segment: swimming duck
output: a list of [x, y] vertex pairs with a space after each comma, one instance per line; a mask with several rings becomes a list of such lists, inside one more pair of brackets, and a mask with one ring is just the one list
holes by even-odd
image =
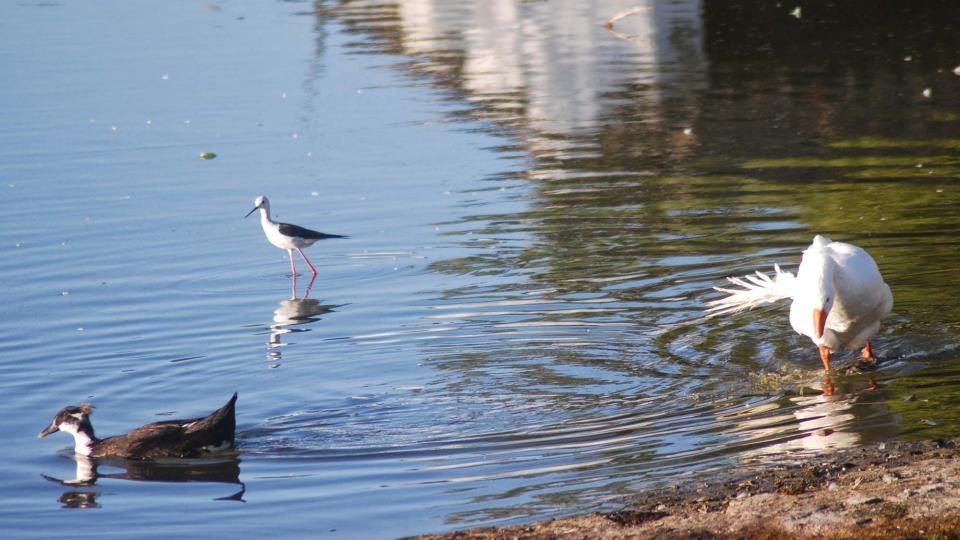
[[59, 431], [70, 433], [74, 436], [76, 453], [86, 456], [101, 457], [117, 457], [130, 459], [181, 458], [198, 457], [205, 453], [233, 448], [235, 436], [235, 404], [238, 393], [234, 393], [230, 400], [222, 407], [206, 417], [183, 420], [168, 420], [145, 425], [126, 434], [100, 439], [96, 437], [89, 417], [93, 408], [88, 404], [66, 407], [59, 411], [49, 426], [38, 434], [38, 439]]
[[879, 330], [881, 319], [892, 311], [893, 297], [889, 286], [885, 283], [873, 258], [861, 248], [851, 244], [833, 241], [818, 234], [803, 254], [796, 276], [775, 266], [774, 279], [760, 272], [740, 278], [727, 278], [742, 289], [715, 289], [730, 295], [708, 303], [710, 316], [733, 313], [785, 298], [792, 298], [790, 321], [795, 331], [810, 338], [818, 348], [824, 369], [829, 372], [831, 354], [841, 347], [861, 350], [861, 363], [868, 365], [875, 362], [870, 340]]

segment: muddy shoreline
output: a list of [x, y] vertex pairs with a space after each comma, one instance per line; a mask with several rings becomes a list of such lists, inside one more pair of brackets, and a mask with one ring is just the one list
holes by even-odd
[[957, 440], [938, 440], [925, 442], [893, 442], [813, 456], [791, 464], [758, 465], [709, 482], [697, 481], [654, 489], [637, 495], [623, 510], [558, 519], [502, 528], [482, 528], [420, 538], [436, 539], [659, 538], [960, 538], [960, 451]]

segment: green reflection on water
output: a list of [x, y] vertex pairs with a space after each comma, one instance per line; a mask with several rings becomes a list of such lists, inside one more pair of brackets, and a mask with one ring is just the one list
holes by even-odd
[[835, 141], [828, 144], [831, 148], [848, 149], [895, 149], [918, 148], [938, 148], [955, 149], [960, 148], [960, 139], [930, 139], [918, 140], [885, 138], [866, 137], [848, 140]]
[[855, 156], [850, 157], [823, 159], [825, 158], [790, 158], [750, 160], [740, 165], [746, 169], [787, 168], [836, 168], [859, 167], [881, 167], [914, 166], [918, 164], [929, 165], [946, 165], [959, 163], [960, 159], [950, 156]]
[[950, 177], [954, 177], [960, 175], [960, 168], [954, 167], [942, 167], [930, 168], [926, 162], [920, 162], [925, 165], [922, 167], [902, 168], [898, 167], [878, 169], [872, 169], [845, 173], [844, 176], [863, 179], [894, 178], [911, 179], [909, 178]]
[[886, 387], [892, 395], [888, 402], [892, 411], [900, 415], [901, 425], [903, 429], [902, 438], [917, 440], [936, 438], [952, 438], [957, 436], [957, 427], [960, 423], [960, 409], [957, 405], [960, 401], [960, 358], [952, 358], [935, 368], [923, 370], [917, 373], [902, 376], [888, 382]]
[[949, 122], [960, 121], [960, 114], [956, 113], [938, 111], [930, 114], [929, 119], [936, 122]]

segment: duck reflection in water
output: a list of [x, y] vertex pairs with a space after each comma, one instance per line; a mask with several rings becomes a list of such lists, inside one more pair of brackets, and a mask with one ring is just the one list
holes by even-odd
[[[71, 479], [61, 479], [45, 474], [40, 475], [46, 480], [73, 488], [94, 488], [100, 478], [135, 481], [180, 483], [185, 482], [221, 483], [238, 485], [240, 489], [234, 493], [214, 500], [228, 500], [244, 502], [245, 486], [240, 480], [239, 458], [235, 456], [222, 456], [215, 459], [164, 460], [146, 461], [117, 458], [96, 458], [75, 453], [72, 457], [76, 460], [76, 470], [75, 477]], [[70, 489], [62, 494], [58, 500], [66, 508], [99, 508], [99, 491], [90, 489]], [[121, 470], [121, 472], [100, 472], [101, 467]]]
[[305, 332], [310, 330], [307, 328], [294, 328], [318, 321], [325, 314], [335, 311], [338, 305], [326, 305], [315, 299], [308, 298], [313, 279], [308, 285], [302, 298], [296, 298], [296, 280], [294, 277], [293, 297], [280, 301], [280, 305], [274, 311], [268, 344], [269, 351], [268, 356], [274, 360], [279, 360], [281, 356], [280, 348], [286, 345], [281, 339], [284, 334]]

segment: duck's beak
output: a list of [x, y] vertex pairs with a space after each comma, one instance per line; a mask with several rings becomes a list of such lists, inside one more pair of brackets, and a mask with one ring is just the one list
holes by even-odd
[[827, 313], [820, 309], [814, 309], [813, 313], [814, 333], [817, 340], [823, 336], [825, 328], [825, 325], [828, 313]]
[[256, 211], [260, 207], [254, 207], [248, 214], [243, 217], [245, 218], [247, 217]]
[[38, 438], [43, 438], [55, 432], [59, 431], [59, 427], [52, 422], [48, 427], [43, 430], [38, 434]]

